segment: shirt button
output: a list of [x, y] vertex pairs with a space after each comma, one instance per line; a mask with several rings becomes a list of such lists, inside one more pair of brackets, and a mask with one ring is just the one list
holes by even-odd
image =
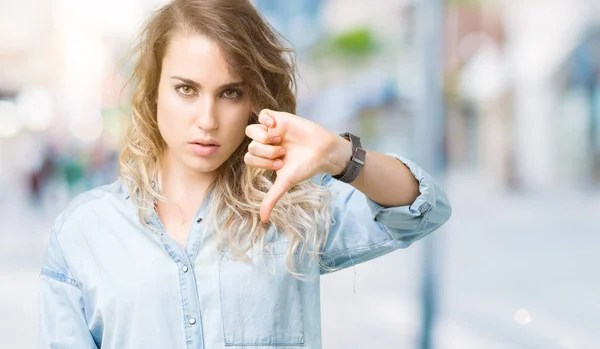
[[198, 218], [196, 221], [197, 223], [201, 223], [202, 222], [202, 218]]
[[188, 322], [192, 325], [194, 325], [196, 323], [196, 319], [192, 317], [190, 318], [189, 318]]
[[188, 271], [188, 267], [187, 265], [183, 265], [182, 268], [181, 268], [184, 273], [186, 273]]

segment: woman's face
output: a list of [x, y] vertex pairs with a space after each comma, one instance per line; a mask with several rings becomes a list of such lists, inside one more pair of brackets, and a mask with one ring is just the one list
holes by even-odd
[[158, 128], [167, 146], [165, 154], [167, 163], [171, 165], [178, 163], [194, 171], [203, 172], [213, 172], [227, 160], [243, 141], [250, 114], [250, 103], [240, 77], [232, 75], [218, 45], [204, 36], [192, 34], [188, 35], [180, 33], [173, 36], [163, 60], [157, 99], [157, 116]]

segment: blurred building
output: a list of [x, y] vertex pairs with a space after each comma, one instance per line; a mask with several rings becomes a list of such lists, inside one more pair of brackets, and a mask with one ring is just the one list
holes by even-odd
[[[451, 1], [447, 8], [446, 75], [450, 165], [460, 168], [470, 167], [483, 174], [493, 186], [503, 189], [534, 191], [538, 192], [559, 187], [575, 189], [586, 189], [598, 183], [598, 170], [590, 144], [596, 141], [589, 138], [595, 133], [595, 117], [577, 117], [579, 109], [593, 110], [594, 100], [590, 98], [572, 103], [572, 95], [564, 92], [565, 84], [554, 79], [569, 57], [582, 56], [589, 60], [595, 59], [591, 52], [582, 52], [577, 47], [598, 19], [589, 12], [590, 4], [587, 0], [573, 1], [553, 0], [550, 7], [548, 1], [471, 2]], [[573, 59], [570, 65], [591, 80], [597, 81], [597, 74], [586, 68], [584, 61]]]
[[559, 173], [560, 177], [564, 181], [576, 180], [587, 185], [596, 185], [600, 183], [600, 24], [589, 28], [580, 38], [573, 49], [556, 71], [552, 83], [556, 85], [560, 96], [558, 109], [557, 122], [563, 131], [558, 138], [559, 155], [564, 161]]

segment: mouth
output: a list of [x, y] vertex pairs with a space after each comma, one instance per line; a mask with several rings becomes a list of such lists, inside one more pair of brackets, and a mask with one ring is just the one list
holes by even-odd
[[189, 142], [190, 144], [194, 145], [194, 144], [205, 147], [216, 147], [220, 146], [220, 144], [214, 140], [210, 139], [211, 140], [204, 140], [199, 139]]
[[215, 140], [211, 139], [197, 139], [189, 143], [191, 148], [192, 153], [198, 156], [205, 157], [210, 156], [217, 153], [218, 149], [221, 146]]
[[196, 145], [204, 147], [217, 147], [220, 145], [214, 144], [209, 144], [197, 143], [193, 142], [189, 144]]

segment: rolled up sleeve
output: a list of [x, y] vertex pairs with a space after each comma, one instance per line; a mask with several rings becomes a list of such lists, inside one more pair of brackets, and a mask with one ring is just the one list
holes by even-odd
[[406, 248], [416, 241], [436, 230], [451, 217], [451, 207], [445, 191], [432, 177], [416, 164], [408, 159], [393, 153], [386, 153], [386, 155], [396, 158], [407, 166], [419, 184], [419, 195], [411, 205], [392, 207], [383, 207], [350, 185], [333, 179], [330, 175], [323, 175], [321, 184], [332, 192], [333, 198], [332, 214], [333, 222], [325, 245], [322, 252], [322, 273], [327, 273], [370, 260], [401, 248]]

